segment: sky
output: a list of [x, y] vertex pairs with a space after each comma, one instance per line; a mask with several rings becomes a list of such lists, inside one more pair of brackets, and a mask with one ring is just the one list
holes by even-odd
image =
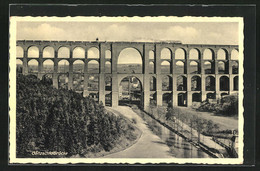
[[[147, 42], [173, 40], [180, 41], [185, 44], [221, 44], [238, 45], [238, 23], [234, 22], [137, 22], [65, 22], [64, 21], [58, 22], [43, 22], [19, 21], [17, 24], [17, 31], [16, 36], [17, 40], [51, 40], [86, 41], [95, 41], [97, 37], [101, 41], [149, 41]], [[135, 50], [130, 50], [129, 53], [125, 53], [126, 57], [124, 61], [126, 64], [130, 60], [134, 62], [138, 60]]]

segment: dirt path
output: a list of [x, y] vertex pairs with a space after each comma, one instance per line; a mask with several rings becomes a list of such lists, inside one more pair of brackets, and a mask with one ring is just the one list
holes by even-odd
[[116, 108], [108, 108], [108, 110], [118, 112], [122, 114], [124, 116], [131, 120], [135, 117], [136, 122], [136, 126], [142, 131], [142, 134], [140, 138], [137, 143], [136, 143], [130, 147], [122, 151], [105, 156], [103, 157], [108, 158], [173, 158], [169, 151], [170, 151], [169, 147], [157, 136], [152, 133], [146, 125], [145, 121], [140, 117], [133, 111], [128, 107], [124, 106], [120, 106]]

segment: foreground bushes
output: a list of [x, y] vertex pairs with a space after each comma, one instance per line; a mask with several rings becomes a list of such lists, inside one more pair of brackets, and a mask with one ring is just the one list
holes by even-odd
[[63, 89], [56, 89], [52, 87], [51, 82], [44, 80], [41, 81], [33, 76], [22, 76], [22, 75], [17, 78], [17, 117], [16, 121], [17, 127], [16, 131], [17, 141], [17, 156], [22, 157], [29, 157], [33, 151], [57, 151], [66, 152], [68, 156], [77, 155], [84, 156], [90, 153], [96, 153], [103, 150], [107, 151], [111, 150], [122, 137], [129, 139], [134, 139], [133, 133], [134, 129], [131, 125], [127, 124], [126, 120], [121, 117], [106, 112], [102, 104], [98, 104], [89, 98], [85, 98], [81, 95], [77, 93]]
[[215, 113], [224, 115], [229, 116], [238, 115], [238, 96], [236, 95], [229, 95], [222, 98], [219, 103], [214, 104], [212, 103], [207, 102], [209, 101], [204, 101], [198, 109], [200, 111], [204, 111], [213, 112]]

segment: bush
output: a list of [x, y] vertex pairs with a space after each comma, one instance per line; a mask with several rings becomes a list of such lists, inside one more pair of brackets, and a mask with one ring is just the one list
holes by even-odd
[[220, 103], [214, 104], [207, 101], [202, 102], [201, 106], [197, 109], [200, 111], [213, 112], [219, 114], [225, 115], [227, 116], [238, 115], [238, 96], [236, 95], [231, 95], [223, 97], [220, 101]]
[[31, 157], [31, 151], [55, 151], [68, 152], [67, 156], [78, 155], [83, 156], [88, 153], [94, 152], [98, 152], [102, 150], [108, 151], [112, 149], [122, 136], [133, 134], [133, 129], [128, 129], [128, 125], [124, 119], [124, 118], [106, 112], [103, 105], [96, 103], [92, 98], [84, 98], [82, 95], [70, 90], [60, 89], [53, 88], [49, 80], [41, 80], [41, 81], [34, 76], [24, 76], [22, 75], [17, 78], [17, 121], [17, 155], [21, 157]]

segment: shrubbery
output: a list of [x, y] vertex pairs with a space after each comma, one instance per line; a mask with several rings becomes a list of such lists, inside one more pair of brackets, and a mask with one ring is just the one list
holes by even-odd
[[204, 111], [213, 112], [218, 114], [222, 114], [227, 116], [238, 115], [238, 96], [236, 95], [229, 95], [222, 98], [219, 103], [214, 104], [207, 101], [202, 102], [201, 106], [197, 109], [200, 111]]
[[20, 75], [17, 79], [17, 106], [16, 121], [17, 127], [16, 131], [17, 141], [17, 156], [24, 157], [31, 156], [32, 151], [55, 151], [68, 152], [67, 156], [78, 155], [83, 156], [92, 153], [96, 153], [103, 150], [107, 151], [111, 150], [120, 139], [122, 136], [131, 139], [137, 138], [132, 133], [134, 129], [131, 125], [127, 124], [126, 120], [121, 117], [106, 112], [102, 104], [97, 104], [92, 98], [85, 98], [80, 94], [63, 89], [57, 89], [53, 88], [50, 81], [42, 80], [37, 79], [34, 75], [26, 76]]

